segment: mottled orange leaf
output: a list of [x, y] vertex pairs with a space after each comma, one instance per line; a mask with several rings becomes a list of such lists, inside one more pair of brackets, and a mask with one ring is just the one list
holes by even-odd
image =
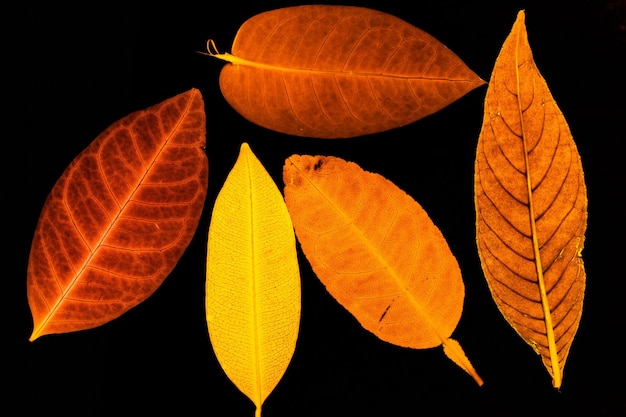
[[356, 164], [335, 157], [291, 155], [285, 162], [283, 173], [285, 200], [301, 247], [316, 274], [332, 296], [352, 314], [362, 326], [383, 340], [401, 346], [420, 349], [443, 345], [445, 354], [474, 378], [479, 385], [483, 383], [458, 343], [451, 336], [462, 314], [464, 297], [464, 285], [458, 264], [442, 234], [419, 204], [395, 185], [380, 175], [364, 171]]
[[581, 256], [587, 217], [587, 200], [581, 160], [564, 117], [555, 102], [544, 79], [536, 67], [528, 41], [523, 12], [519, 12], [517, 19], [497, 58], [486, 95], [483, 125], [478, 144], [475, 169], [475, 199], [477, 219], [477, 243], [483, 269], [493, 298], [506, 320], [541, 357], [557, 388], [561, 387], [564, 365], [581, 318], [585, 281], [585, 272]]
[[220, 54], [213, 43], [209, 41], [209, 54], [230, 62], [221, 72], [220, 85], [223, 95], [233, 108], [247, 119], [261, 126], [290, 135], [324, 138], [342, 138], [369, 134], [403, 126], [438, 111], [484, 83], [450, 50], [429, 34], [392, 15], [365, 8], [344, 6], [306, 5], [273, 10], [253, 16], [241, 26], [232, 45], [232, 54]]
[[208, 162], [204, 148], [206, 140], [204, 105], [199, 89], [192, 89], [149, 108], [130, 114], [111, 125], [72, 161], [54, 186], [43, 207], [33, 240], [28, 266], [27, 279], [28, 299], [34, 323], [31, 341], [45, 334], [70, 332], [99, 326], [117, 317], [144, 300], [158, 288], [177, 263], [193, 236], [203, 208], [208, 183]]

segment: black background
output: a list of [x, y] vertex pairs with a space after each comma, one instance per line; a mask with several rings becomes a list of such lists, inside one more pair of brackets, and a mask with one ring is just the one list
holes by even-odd
[[[482, 388], [444, 356], [442, 349], [416, 350], [400, 348], [381, 341], [366, 331], [326, 292], [299, 251], [302, 283], [302, 321], [297, 349], [286, 374], [263, 408], [265, 417], [296, 416], [486, 415], [491, 416], [626, 416], [624, 332], [626, 188], [624, 131], [625, 121], [626, 2], [622, 1], [360, 1], [347, 0], [337, 4], [365, 6], [393, 14], [430, 33], [451, 49], [483, 79], [488, 80], [499, 51], [520, 9], [525, 9], [530, 43], [538, 66], [570, 126], [581, 155], [588, 188], [589, 222], [584, 256], [588, 278], [583, 317], [566, 365], [562, 390], [555, 390], [540, 360], [506, 323], [491, 299], [476, 253], [473, 199], [473, 164], [486, 86], [477, 89], [436, 114], [402, 128], [370, 136], [343, 140], [322, 140], [291, 137], [260, 128], [238, 116], [219, 93], [218, 76], [223, 63], [198, 53], [212, 37], [221, 51], [228, 51], [240, 24], [259, 12], [302, 3], [291, 1], [178, 1], [170, 2], [78, 2], [65, 5], [53, 2], [6, 11], [5, 20], [15, 28], [6, 38], [5, 113], [4, 163], [12, 171], [5, 176], [5, 262], [11, 267], [4, 275], [3, 389], [3, 405], [20, 415], [112, 416], [137, 414], [253, 416], [253, 406], [222, 373], [209, 344], [204, 315], [204, 293], [206, 236], [213, 202], [236, 158], [242, 141], [246, 141], [282, 190], [282, 161], [293, 153], [333, 155], [358, 163], [362, 168], [382, 174], [417, 200], [443, 232], [460, 264], [466, 287], [465, 311], [454, 334], [486, 384]], [[171, 275], [150, 299], [105, 326], [87, 331], [43, 337], [31, 343], [32, 323], [26, 297], [26, 267], [33, 233], [46, 196], [69, 162], [111, 123], [133, 111], [145, 108], [194, 87], [201, 89], [206, 105], [210, 172], [208, 198], [197, 234]]]

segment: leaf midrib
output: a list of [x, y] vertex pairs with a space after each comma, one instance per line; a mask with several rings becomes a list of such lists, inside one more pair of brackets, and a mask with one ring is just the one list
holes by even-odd
[[336, 76], [336, 75], [387, 79], [391, 78], [403, 80], [447, 81], [452, 82], [484, 83], [482, 80], [476, 80], [458, 79], [442, 77], [416, 76], [409, 76], [385, 73], [374, 73], [349, 71], [335, 70], [328, 70], [313, 68], [300, 68], [283, 66], [270, 64], [249, 60], [227, 53], [208, 53], [207, 55], [230, 63], [234, 65], [239, 65], [252, 68], [264, 69], [277, 72], [288, 72], [306, 74], [324, 74]]
[[254, 189], [251, 162], [249, 152], [246, 152], [246, 165], [248, 181], [249, 193], [250, 227], [251, 259], [252, 295], [253, 346], [254, 352], [253, 357], [254, 365], [255, 381], [257, 390], [255, 403], [256, 407], [255, 416], [260, 416], [260, 413], [263, 400], [263, 393], [261, 368], [259, 332], [259, 326], [257, 306], [258, 304], [257, 300], [259, 291], [255, 268], [256, 263], [255, 240], [256, 236], [255, 232], [254, 209], [254, 200], [252, 194]]
[[522, 30], [517, 31], [515, 50], [515, 70], [517, 99], [525, 166], [526, 187], [528, 196], [528, 204], [532, 243], [537, 275], [537, 280], [544, 317], [548, 347], [550, 357], [554, 387], [559, 388], [561, 384], [562, 378], [557, 351], [549, 301], [547, 295], [540, 250], [538, 240], [538, 234], [536, 224], [530, 164], [527, 137], [524, 126], [524, 112], [521, 100], [519, 61], [521, 36]]

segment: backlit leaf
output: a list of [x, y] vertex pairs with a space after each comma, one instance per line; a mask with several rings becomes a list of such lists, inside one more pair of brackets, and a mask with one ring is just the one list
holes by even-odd
[[241, 26], [232, 45], [232, 54], [220, 54], [213, 43], [209, 41], [209, 54], [232, 63], [223, 68], [220, 77], [221, 92], [232, 107], [247, 119], [261, 126], [290, 135], [324, 138], [351, 137], [379, 132], [408, 124], [436, 112], [485, 82], [460, 61], [459, 57], [430, 35], [394, 16], [366, 8], [343, 6], [307, 5], [273, 10], [253, 16]]
[[523, 12], [519, 12], [517, 19], [497, 58], [485, 99], [484, 119], [477, 149], [475, 171], [475, 199], [477, 219], [477, 243], [483, 269], [494, 300], [505, 318], [526, 342], [540, 355], [557, 389], [561, 386], [564, 365], [580, 321], [585, 287], [585, 272], [581, 256], [587, 217], [587, 200], [581, 160], [567, 124], [535, 64], [527, 38]]
[[281, 193], [269, 175], [245, 142], [237, 160], [215, 202], [208, 237], [206, 296], [206, 311], [208, 328], [213, 349], [220, 364], [229, 378], [256, 405], [256, 415], [260, 416], [262, 404], [281, 379], [294, 352], [300, 322], [300, 281], [293, 227]]
[[441, 233], [418, 203], [392, 183], [380, 175], [364, 171], [356, 164], [335, 157], [291, 155], [284, 164], [285, 199], [300, 244], [315, 273], [335, 299], [354, 315], [361, 325], [381, 339], [396, 345], [419, 349], [443, 345], [445, 354], [473, 377], [479, 385], [483, 383], [457, 342], [450, 338], [461, 316], [464, 298], [464, 286], [458, 264]]
[[54, 186], [43, 207], [32, 243], [27, 276], [28, 298], [34, 321], [33, 340], [45, 334], [70, 332], [99, 326], [119, 316], [151, 295], [173, 269], [194, 235], [203, 207], [208, 183], [208, 163], [204, 148], [206, 137], [204, 106], [200, 91], [192, 89], [147, 109], [133, 113], [114, 123], [97, 137], [67, 168]]

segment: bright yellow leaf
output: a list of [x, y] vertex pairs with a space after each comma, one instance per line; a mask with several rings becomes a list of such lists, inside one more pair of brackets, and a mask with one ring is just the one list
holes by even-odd
[[282, 377], [294, 353], [300, 321], [300, 280], [293, 227], [281, 193], [270, 176], [245, 142], [237, 160], [215, 201], [208, 236], [207, 276], [206, 287], [206, 311], [209, 334], [216, 357], [229, 378], [256, 405], [256, 416], [261, 416], [261, 406]]

